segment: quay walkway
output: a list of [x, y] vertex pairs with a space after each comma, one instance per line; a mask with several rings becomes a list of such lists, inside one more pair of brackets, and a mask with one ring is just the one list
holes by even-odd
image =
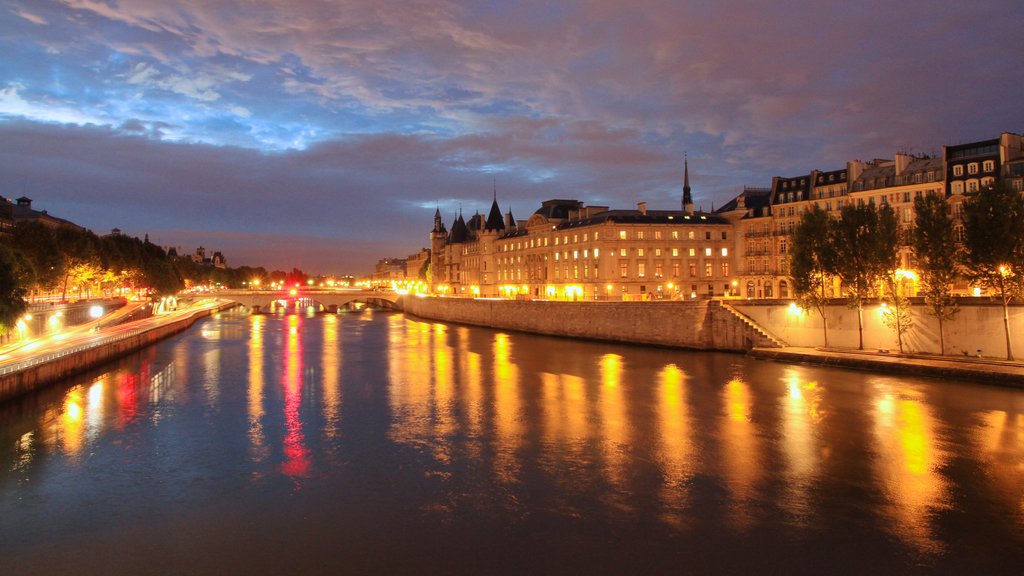
[[1016, 387], [1024, 387], [1024, 362], [1002, 360], [988, 357], [958, 356], [942, 356], [930, 354], [904, 354], [880, 350], [863, 350], [840, 348], [816, 348], [804, 347], [762, 348], [752, 348], [748, 353], [752, 357], [796, 363], [818, 364], [876, 371], [889, 373], [976, 380]]

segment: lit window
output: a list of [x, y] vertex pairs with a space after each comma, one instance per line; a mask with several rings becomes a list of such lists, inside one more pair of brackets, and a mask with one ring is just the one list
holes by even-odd
[[620, 230], [619, 233], [619, 239], [622, 240], [626, 240], [627, 238], [627, 234], [625, 230]]
[[557, 252], [555, 252], [554, 257], [554, 258], [556, 262], [559, 261], [560, 254]]
[[593, 251], [593, 256], [594, 258], [598, 258], [599, 256], [599, 248], [594, 248]]
[[707, 262], [706, 264], [705, 262], [705, 276], [710, 278], [713, 274], [713, 265], [711, 262]]
[[710, 257], [712, 254], [712, 249], [711, 247], [707, 247], [706, 249], [705, 247], [705, 256]]
[[584, 249], [583, 252], [583, 256], [584, 258], [588, 258], [589, 256], [589, 251], [588, 249]]
[[655, 256], [661, 256], [662, 254], [662, 249], [660, 248], [656, 248], [655, 251]]
[[678, 231], [672, 231], [672, 239], [677, 239], [679, 238], [679, 234]]
[[695, 248], [689, 248], [688, 253], [688, 255], [692, 257], [695, 256]]
[[993, 172], [995, 169], [993, 160], [987, 160], [983, 162], [983, 171], [988, 172]]
[[627, 249], [625, 248], [620, 248], [619, 253], [619, 255], [623, 257], [627, 256]]
[[579, 252], [578, 250], [574, 250], [573, 253], [573, 259], [576, 260], [579, 258]]
[[643, 240], [644, 238], [644, 231], [638, 231], [636, 234], [636, 238], [639, 240]]
[[721, 249], [721, 256], [726, 257], [728, 256], [728, 248], [724, 247], [722, 248]]
[[654, 239], [657, 240], [661, 240], [662, 238], [662, 232], [656, 230], [654, 233]]
[[695, 239], [695, 232], [691, 230], [687, 232], [687, 235], [689, 240], [691, 240]]
[[679, 252], [678, 248], [672, 248], [672, 255], [673, 257], [677, 257], [679, 256]]
[[971, 174], [977, 174], [978, 172], [978, 163], [971, 163], [969, 164], [968, 165], [968, 173]]
[[722, 262], [721, 265], [722, 272], [722, 276], [728, 276], [729, 274], [729, 263], [727, 262]]
[[655, 277], [662, 277], [663, 273], [662, 266], [664, 266], [660, 263], [656, 263], [655, 266]]
[[554, 245], [557, 246], [560, 244], [559, 239], [560, 241], [559, 237], [556, 236], [554, 240]]
[[964, 183], [959, 181], [951, 182], [951, 194], [962, 194], [964, 190]]
[[672, 267], [672, 273], [673, 277], [678, 277], [680, 274], [680, 264], [677, 262], [673, 262]]
[[956, 176], [962, 176], [963, 174], [963, 166], [961, 165], [955, 165], [953, 168], [953, 175]]
[[638, 248], [637, 251], [637, 256], [642, 257], [645, 255], [644, 250], [643, 248]]
[[624, 262], [620, 262], [620, 277], [625, 278], [627, 277], [628, 273], [628, 263]]
[[640, 277], [644, 277], [645, 275], [646, 267], [646, 263], [644, 262], [638, 262], [637, 264], [637, 268], [638, 276]]

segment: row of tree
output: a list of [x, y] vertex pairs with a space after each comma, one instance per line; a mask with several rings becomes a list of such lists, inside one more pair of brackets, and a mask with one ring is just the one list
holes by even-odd
[[9, 331], [27, 308], [29, 299], [48, 296], [62, 299], [131, 294], [173, 294], [186, 287], [198, 285], [220, 285], [226, 287], [239, 287], [257, 278], [264, 282], [276, 281], [305, 282], [307, 277], [301, 270], [267, 272], [263, 267], [216, 268], [206, 264], [194, 262], [190, 257], [169, 257], [164, 249], [148, 241], [125, 235], [98, 236], [91, 231], [69, 227], [50, 227], [36, 221], [26, 221], [17, 223], [9, 234], [0, 236], [0, 332]]
[[939, 320], [940, 352], [945, 354], [943, 324], [957, 313], [956, 301], [952, 294], [955, 282], [962, 278], [994, 295], [1002, 303], [1007, 358], [1013, 360], [1009, 323], [1009, 305], [1014, 298], [1024, 297], [1024, 197], [1003, 183], [972, 195], [963, 205], [963, 240], [957, 237], [957, 221], [943, 195], [926, 195], [916, 198], [914, 227], [901, 237], [896, 215], [891, 207], [849, 203], [842, 207], [838, 219], [816, 207], [804, 213], [794, 233], [790, 262], [795, 291], [804, 308], [816, 310], [822, 318], [824, 342], [828, 347], [828, 335], [825, 311], [831, 299], [834, 279], [840, 282], [849, 304], [858, 313], [859, 347], [863, 350], [863, 307], [868, 298], [879, 296], [888, 307], [883, 319], [896, 333], [899, 346], [903, 352], [903, 337], [912, 325], [907, 289], [908, 277], [900, 270], [899, 250], [902, 245], [910, 245], [916, 262], [915, 266], [927, 311]]

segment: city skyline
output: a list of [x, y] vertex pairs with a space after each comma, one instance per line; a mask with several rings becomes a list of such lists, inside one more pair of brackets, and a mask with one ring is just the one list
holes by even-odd
[[435, 207], [448, 224], [460, 207], [470, 214], [488, 207], [495, 184], [501, 208], [525, 219], [542, 199], [561, 197], [626, 208], [647, 200], [652, 208], [677, 207], [682, 193], [682, 157], [688, 154], [695, 201], [706, 209], [723, 204], [747, 185], [768, 187], [772, 177], [835, 169], [848, 160], [891, 156], [893, 152], [938, 153], [942, 145], [970, 142], [1021, 129], [1024, 113], [1011, 94], [1024, 78], [1013, 40], [1023, 20], [1011, 1], [940, 7], [925, 2], [861, 5], [802, 3], [779, 8], [644, 3], [620, 9], [615, 3], [462, 7], [434, 1], [407, 6], [333, 2], [237, 3], [66, 0], [62, 2], [14, 0], [0, 8], [4, 60], [0, 70], [0, 196], [30, 196], [40, 208], [103, 233], [114, 227], [163, 245], [216, 246], [236, 265], [296, 266], [315, 273], [368, 271], [381, 256], [403, 257], [425, 245]]

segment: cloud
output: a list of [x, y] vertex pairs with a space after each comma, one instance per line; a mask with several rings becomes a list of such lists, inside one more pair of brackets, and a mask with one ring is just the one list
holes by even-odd
[[34, 24], [42, 26], [48, 25], [48, 22], [42, 17], [24, 10], [18, 10], [13, 12], [18, 16]]

